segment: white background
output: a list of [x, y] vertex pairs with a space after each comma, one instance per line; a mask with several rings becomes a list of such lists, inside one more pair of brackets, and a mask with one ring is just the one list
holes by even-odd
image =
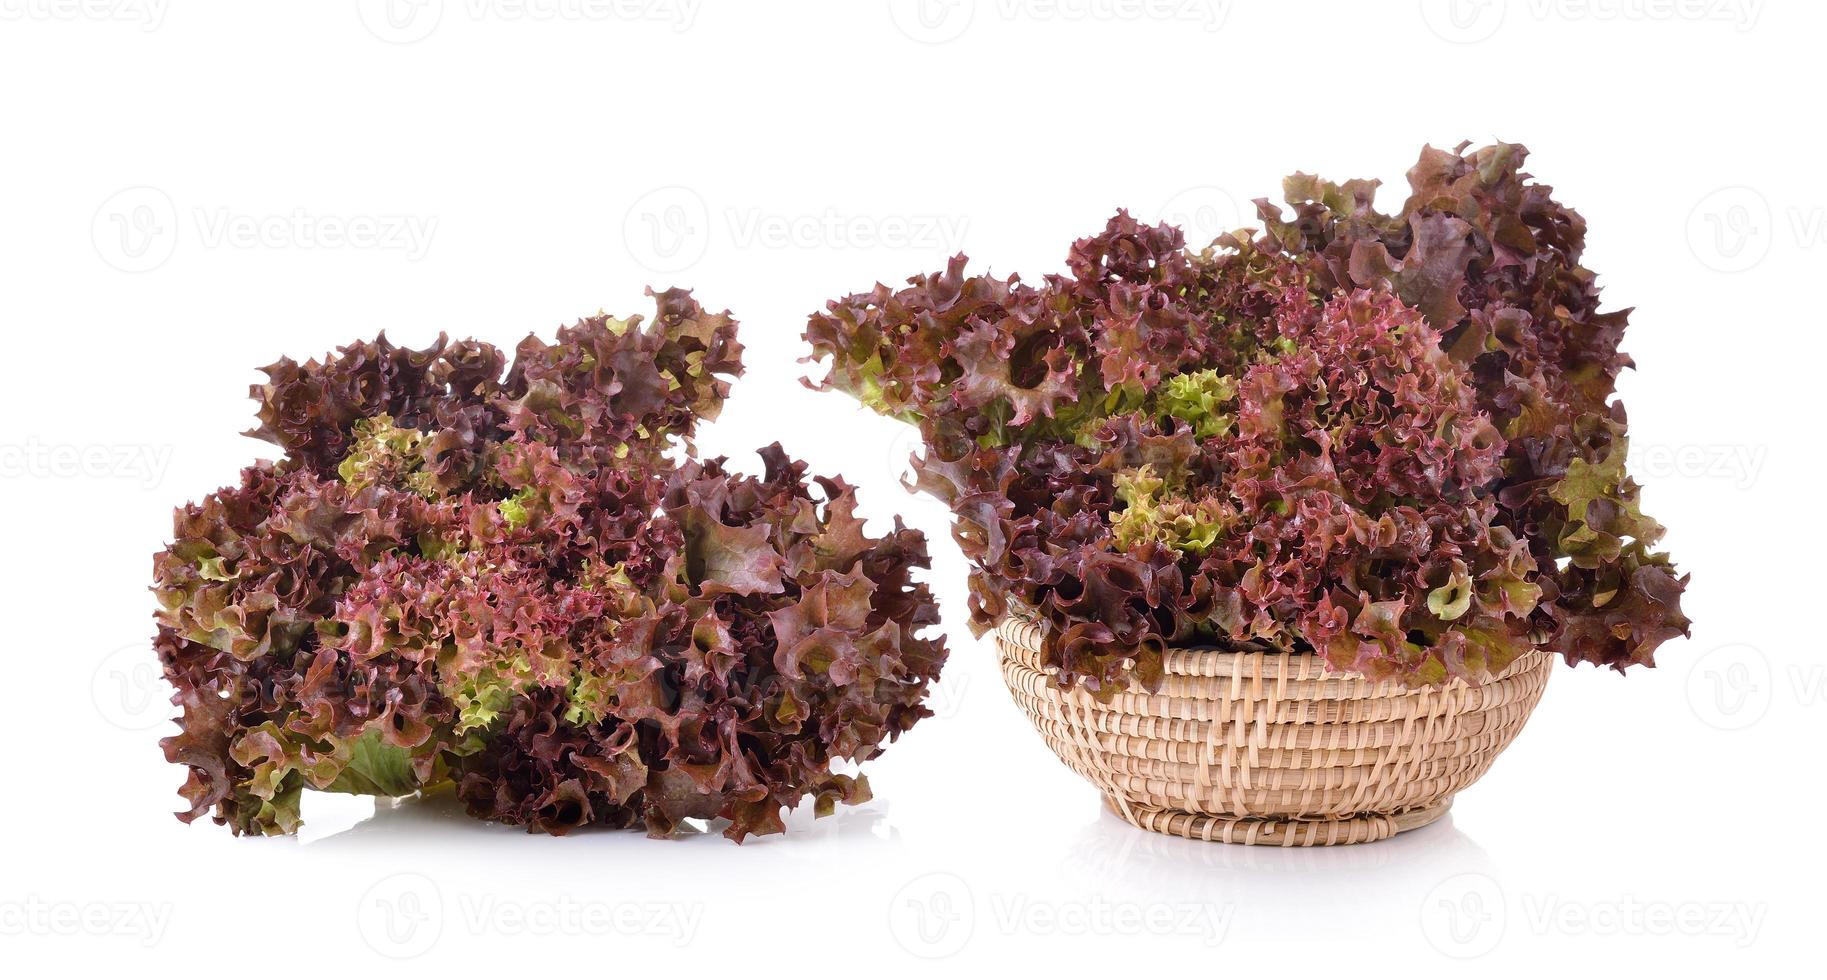
[[[1465, 956], [1505, 974], [1766, 968], [1819, 953], [1821, 725], [1827, 711], [1816, 544], [1827, 191], [1820, 182], [1823, 4], [1798, 2], [1466, 0], [1425, 4], [998, 0], [972, 3], [474, 0], [299, 3], [0, 0], [0, 319], [4, 332], [5, 702], [0, 714], [0, 956], [19, 977], [116, 965], [136, 975], [344, 976], [406, 965], [455, 974], [905, 975], [933, 966], [1189, 976], [1463, 975]], [[1238, 222], [1291, 171], [1384, 178], [1390, 208], [1421, 145], [1500, 138], [1530, 145], [1530, 168], [1591, 221], [1589, 256], [1612, 305], [1638, 308], [1626, 345], [1641, 367], [1623, 382], [1646, 501], [1692, 581], [1693, 640], [1666, 645], [1659, 671], [1559, 670], [1527, 732], [1443, 823], [1375, 846], [1292, 852], [1197, 844], [1131, 830], [1044, 749], [1001, 687], [990, 646], [963, 629], [963, 570], [938, 505], [909, 497], [894, 481], [911, 443], [895, 424], [798, 386], [803, 319], [830, 297], [939, 267], [953, 250], [1037, 278], [1118, 208], [1192, 223], [1196, 239]], [[311, 797], [299, 840], [252, 840], [170, 818], [182, 773], [158, 754], [169, 710], [150, 652], [150, 556], [168, 535], [171, 507], [209, 492], [270, 447], [245, 439], [255, 366], [376, 334], [420, 345], [442, 331], [508, 344], [598, 310], [642, 312], [644, 286], [683, 285], [742, 319], [750, 370], [702, 447], [739, 457], [770, 440], [859, 484], [873, 520], [901, 512], [931, 535], [954, 654], [928, 720], [870, 767], [876, 802], [739, 848], [712, 834], [670, 843], [610, 832], [551, 839], [472, 821], [446, 805]]]

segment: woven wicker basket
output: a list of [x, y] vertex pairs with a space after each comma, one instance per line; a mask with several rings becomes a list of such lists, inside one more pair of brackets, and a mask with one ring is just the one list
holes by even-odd
[[1331, 671], [1314, 655], [1175, 648], [1167, 651], [1164, 683], [1158, 693], [1123, 692], [1104, 705], [1081, 689], [1060, 690], [1040, 658], [1042, 627], [1011, 617], [995, 632], [1005, 680], [1017, 701], [1061, 760], [1101, 789], [1109, 808], [1139, 828], [1201, 840], [1291, 846], [1372, 842], [1430, 823], [1448, 811], [1453, 795], [1479, 778], [1521, 729], [1544, 689], [1553, 657], [1540, 649], [1518, 659], [1502, 675], [1476, 688], [1457, 681], [1441, 688], [1414, 690]]

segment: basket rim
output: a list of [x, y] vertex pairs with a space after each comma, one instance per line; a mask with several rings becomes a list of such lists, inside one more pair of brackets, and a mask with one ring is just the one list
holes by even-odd
[[[1211, 644], [1168, 644], [1164, 650], [1163, 669], [1168, 676], [1201, 677], [1229, 676], [1234, 672], [1234, 659], [1253, 659], [1263, 663], [1281, 663], [1295, 669], [1298, 675], [1287, 679], [1347, 681], [1386, 687], [1395, 692], [1438, 692], [1457, 686], [1478, 687], [1510, 678], [1534, 667], [1538, 658], [1554, 659], [1554, 652], [1542, 646], [1539, 635], [1532, 650], [1518, 656], [1503, 668], [1475, 681], [1459, 677], [1428, 685], [1405, 685], [1390, 679], [1373, 679], [1361, 672], [1335, 669], [1318, 652], [1286, 650], [1264, 643], [1258, 649], [1239, 646], [1228, 647]], [[1018, 639], [1015, 631], [1022, 628], [1038, 631], [1049, 630], [1050, 624], [1034, 616], [1011, 610], [998, 620], [991, 632], [998, 638], [1037, 655], [1032, 668], [1052, 679], [1059, 669], [1038, 663], [1039, 650]], [[1188, 661], [1210, 666], [1208, 670], [1185, 670], [1184, 665]], [[1173, 669], [1180, 660], [1182, 669]]]

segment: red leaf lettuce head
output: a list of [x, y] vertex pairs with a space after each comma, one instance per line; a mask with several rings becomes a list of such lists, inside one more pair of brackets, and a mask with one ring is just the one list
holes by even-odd
[[929, 565], [923, 536], [898, 524], [884, 536], [865, 534], [852, 487], [836, 479], [812, 479], [776, 445], [762, 450], [764, 477], [745, 477], [687, 455], [696, 423], [714, 417], [741, 366], [734, 321], [669, 290], [652, 325], [597, 316], [560, 331], [556, 344], [526, 339], [512, 361], [486, 343], [444, 341], [415, 352], [378, 339], [302, 365], [282, 360], [255, 389], [263, 436], [287, 453], [176, 514], [173, 541], [155, 557], [159, 656], [183, 714], [165, 754], [188, 769], [186, 821], [208, 813], [240, 834], [294, 831], [304, 788], [392, 796], [451, 786], [473, 815], [554, 833], [597, 824], [671, 835], [686, 818], [724, 818], [730, 838], [782, 830], [781, 810], [812, 796], [820, 813], [869, 797], [864, 780], [834, 771], [837, 760], [867, 761], [928, 713], [921, 701], [945, 659], [944, 641], [920, 635], [939, 618], [930, 591], [913, 574]]
[[1652, 663], [1658, 645], [1689, 630], [1679, 603], [1686, 581], [1656, 546], [1665, 530], [1640, 510], [1639, 488], [1625, 471], [1627, 428], [1624, 407], [1614, 398], [1618, 374], [1633, 363], [1619, 348], [1631, 311], [1601, 312], [1596, 275], [1582, 265], [1586, 221], [1521, 169], [1528, 152], [1522, 145], [1500, 143], [1474, 151], [1426, 148], [1408, 175], [1410, 194], [1398, 215], [1381, 215], [1372, 206], [1373, 180], [1331, 184], [1306, 175], [1288, 179], [1284, 189], [1291, 216], [1265, 201], [1257, 202], [1267, 230], [1259, 245], [1309, 259], [1325, 288], [1387, 287], [1427, 314], [1453, 360], [1475, 379], [1479, 405], [1502, 431], [1508, 445], [1496, 491], [1503, 521], [1526, 540], [1542, 572], [1535, 624], [1570, 661], [1624, 667]]

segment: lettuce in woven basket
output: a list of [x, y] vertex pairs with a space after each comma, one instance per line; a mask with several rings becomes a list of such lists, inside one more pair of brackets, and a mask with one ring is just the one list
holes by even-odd
[[1601, 312], [1593, 274], [1580, 264], [1585, 222], [1520, 170], [1526, 150], [1504, 143], [1472, 152], [1426, 149], [1410, 175], [1412, 195], [1396, 216], [1373, 210], [1374, 182], [1290, 177], [1285, 189], [1292, 215], [1261, 201], [1262, 233], [1237, 232], [1194, 250], [1177, 227], [1144, 225], [1123, 212], [1069, 251], [1066, 273], [1035, 282], [968, 274], [962, 255], [941, 272], [838, 299], [810, 320], [805, 337], [828, 369], [819, 383], [919, 427], [926, 451], [914, 461], [919, 487], [952, 507], [955, 537], [970, 559], [973, 628], [986, 630], [1008, 615], [1033, 616], [1047, 626], [1044, 657], [1060, 681], [1107, 695], [1133, 680], [1154, 686], [1166, 645], [1194, 642], [1255, 643], [1322, 655], [1330, 666], [1416, 686], [1488, 679], [1539, 643], [1580, 661], [1617, 667], [1651, 663], [1658, 645], [1689, 630], [1679, 605], [1683, 586], [1626, 470], [1626, 415], [1614, 397], [1626, 311]]

